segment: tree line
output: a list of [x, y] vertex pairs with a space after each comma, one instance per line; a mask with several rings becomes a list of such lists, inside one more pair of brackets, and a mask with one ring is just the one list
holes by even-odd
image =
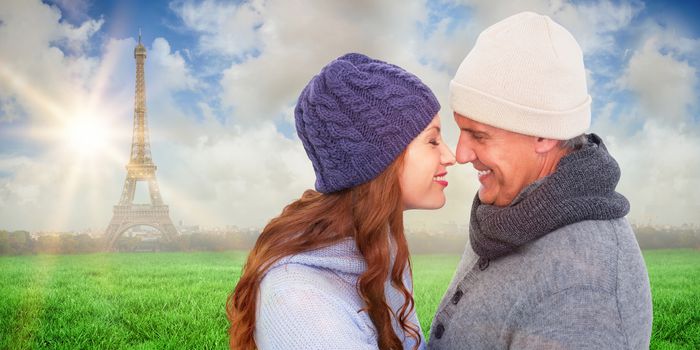
[[0, 255], [41, 254], [67, 254], [100, 252], [109, 250], [126, 252], [139, 251], [210, 251], [247, 250], [251, 248], [257, 238], [257, 234], [243, 233], [196, 233], [184, 235], [179, 235], [170, 240], [159, 239], [155, 240], [147, 239], [138, 236], [132, 237], [121, 237], [112, 248], [108, 246], [102, 237], [94, 237], [87, 234], [77, 234], [43, 235], [35, 238], [27, 231], [10, 231], [0, 230]]
[[[246, 232], [203, 232], [177, 236], [172, 240], [144, 239], [140, 237], [121, 237], [111, 250], [124, 252], [145, 251], [209, 251], [248, 250], [252, 248], [257, 238], [258, 232], [250, 231]], [[43, 235], [35, 238], [27, 231], [11, 231], [0, 230], [0, 255], [45, 254], [68, 254], [100, 252], [108, 250], [102, 238], [83, 234]], [[635, 226], [634, 230], [641, 249], [668, 249], [683, 248], [700, 249], [700, 228], [688, 226], [674, 227]], [[458, 254], [462, 252], [467, 241], [467, 234], [445, 234], [436, 236], [425, 232], [407, 232], [407, 239], [412, 253], [418, 254], [435, 253]]]

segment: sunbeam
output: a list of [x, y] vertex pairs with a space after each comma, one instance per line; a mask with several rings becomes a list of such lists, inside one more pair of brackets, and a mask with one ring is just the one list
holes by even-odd
[[[55, 169], [59, 182], [54, 186], [56, 196], [53, 200], [52, 209], [40, 219], [41, 226], [53, 230], [64, 230], [74, 225], [76, 221], [86, 221], [80, 218], [82, 214], [105, 221], [107, 209], [103, 204], [107, 199], [116, 200], [104, 191], [104, 169], [118, 169], [125, 165], [128, 159], [128, 141], [130, 136], [127, 118], [131, 104], [124, 101], [114, 101], [105, 95], [109, 84], [108, 78], [116, 67], [114, 55], [106, 55], [102, 59], [92, 81], [93, 88], [78, 89], [67, 99], [63, 97], [51, 95], [35, 84], [31, 84], [27, 78], [11, 70], [5, 65], [0, 65], [0, 82], [12, 89], [17, 99], [33, 107], [32, 122], [13, 127], [10, 136], [23, 140], [32, 140], [34, 144], [48, 151], [41, 156], [45, 164], [51, 164], [51, 169]], [[96, 222], [95, 218], [86, 222]], [[37, 111], [42, 118], [36, 116]]]

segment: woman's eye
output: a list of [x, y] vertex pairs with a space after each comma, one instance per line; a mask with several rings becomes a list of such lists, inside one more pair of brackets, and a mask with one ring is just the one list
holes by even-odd
[[436, 139], [432, 139], [428, 142], [431, 144], [435, 146], [438, 146], [440, 144]]

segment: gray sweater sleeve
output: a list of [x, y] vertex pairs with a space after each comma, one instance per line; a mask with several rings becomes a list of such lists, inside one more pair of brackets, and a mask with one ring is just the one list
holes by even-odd
[[616, 297], [612, 293], [585, 286], [575, 286], [550, 295], [541, 300], [537, 304], [519, 305], [513, 309], [514, 322], [511, 326], [513, 330], [509, 343], [511, 349], [629, 349], [621, 324]]

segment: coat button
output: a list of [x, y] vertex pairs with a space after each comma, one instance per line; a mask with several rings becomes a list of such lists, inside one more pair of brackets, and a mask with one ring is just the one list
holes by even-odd
[[435, 336], [438, 340], [439, 339], [441, 338], [443, 334], [445, 329], [442, 323], [441, 323], [437, 325], [435, 332]]
[[463, 295], [463, 293], [462, 291], [458, 289], [454, 294], [451, 299], [452, 304], [456, 305], [459, 301]]
[[490, 259], [486, 258], [480, 258], [478, 261], [478, 265], [480, 270], [483, 271], [487, 269], [489, 267]]

